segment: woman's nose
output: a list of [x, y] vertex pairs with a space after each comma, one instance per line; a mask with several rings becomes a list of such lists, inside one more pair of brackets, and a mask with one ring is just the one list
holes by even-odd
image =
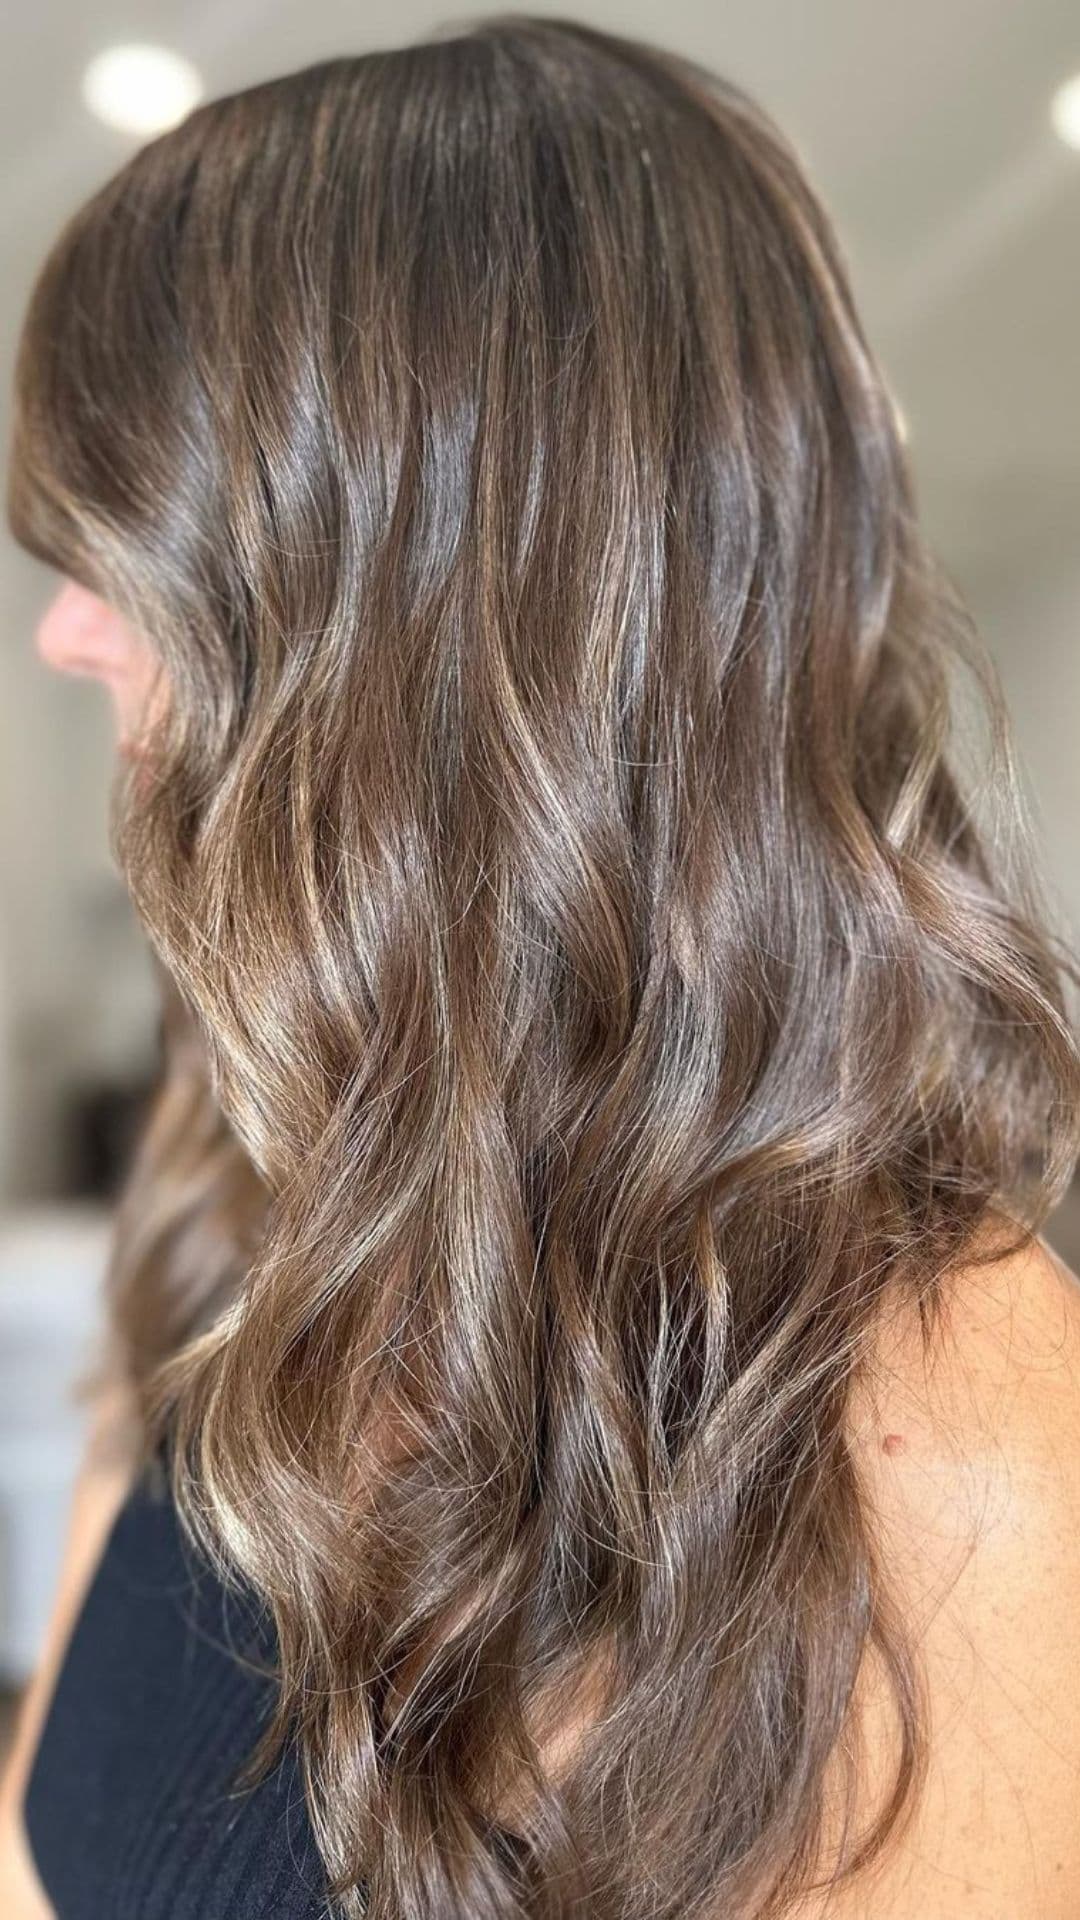
[[36, 646], [40, 656], [47, 664], [62, 671], [112, 677], [123, 663], [124, 653], [123, 637], [118, 619], [104, 603], [76, 582], [66, 582], [47, 607], [36, 630]]

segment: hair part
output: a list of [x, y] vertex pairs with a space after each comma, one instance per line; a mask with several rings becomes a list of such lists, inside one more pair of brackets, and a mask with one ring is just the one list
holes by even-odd
[[[882, 1660], [898, 1704], [899, 1757], [889, 1800], [830, 1871], [852, 1872], [902, 1829], [926, 1763], [918, 1678], [859, 1497], [844, 1408], [889, 1293], [917, 1303], [930, 1337], [941, 1280], [996, 1211], [1030, 1236], [1064, 1188], [1078, 1153], [1078, 1067], [1060, 986], [1067, 969], [1031, 888], [1000, 691], [967, 613], [921, 535], [888, 389], [863, 337], [836, 237], [789, 143], [738, 87], [671, 53], [567, 20], [502, 15], [402, 48], [327, 61], [207, 103], [137, 153], [68, 221], [39, 274], [20, 344], [7, 513], [17, 540], [119, 606], [159, 648], [171, 694], [148, 760], [118, 772], [113, 844], [165, 979], [165, 1077], [118, 1211], [109, 1285], [118, 1350], [142, 1397], [149, 1446], [166, 1434], [182, 1515], [226, 1576], [250, 1580], [274, 1611], [281, 1706], [254, 1769], [296, 1735], [316, 1837], [344, 1915], [615, 1920], [768, 1920], [818, 1873], [824, 1789], [868, 1648]], [[955, 752], [955, 676], [981, 701], [1016, 870], [965, 790]]]

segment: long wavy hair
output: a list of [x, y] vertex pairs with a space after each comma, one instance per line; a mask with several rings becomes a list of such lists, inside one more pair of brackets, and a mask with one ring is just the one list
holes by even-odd
[[[927, 1757], [920, 1673], [882, 1567], [846, 1414], [888, 1300], [913, 1304], [931, 1342], [944, 1281], [997, 1219], [1009, 1248], [1031, 1239], [1074, 1170], [1080, 1081], [1064, 993], [1070, 966], [1029, 882], [1022, 797], [996, 677], [958, 593], [921, 534], [888, 384], [865, 343], [837, 239], [790, 144], [742, 90], [682, 57], [566, 20], [500, 14], [397, 49], [329, 60], [206, 103], [126, 162], [69, 220], [36, 279], [19, 347], [7, 513], [17, 541], [118, 607], [158, 648], [170, 699], [111, 792], [114, 847], [165, 980], [164, 1079], [118, 1206], [109, 1281], [117, 1354], [168, 1457], [190, 1535], [273, 1610], [281, 1704], [246, 1778], [296, 1738], [315, 1832], [339, 1910], [383, 1920], [687, 1920], [780, 1914], [800, 1888], [855, 1872], [911, 1814]], [[821, 1825], [865, 1657], [877, 1653], [899, 1711], [896, 1777], [882, 1805], [826, 1860]], [[989, 720], [966, 772], [959, 714]]]

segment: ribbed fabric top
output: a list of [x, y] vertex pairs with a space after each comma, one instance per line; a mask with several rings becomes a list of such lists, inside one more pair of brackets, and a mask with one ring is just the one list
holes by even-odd
[[246, 1792], [235, 1789], [235, 1774], [250, 1755], [273, 1702], [273, 1626], [250, 1594], [229, 1593], [186, 1541], [163, 1477], [147, 1473], [138, 1481], [113, 1525], [66, 1652], [27, 1787], [24, 1821], [38, 1874], [60, 1920], [323, 1920], [330, 1912], [292, 1747], [263, 1781]]

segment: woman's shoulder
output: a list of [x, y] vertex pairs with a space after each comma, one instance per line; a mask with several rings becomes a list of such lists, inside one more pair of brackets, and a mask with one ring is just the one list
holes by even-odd
[[[915, 1304], [899, 1304], [883, 1315], [875, 1346], [855, 1384], [851, 1410], [851, 1438], [874, 1514], [923, 1563], [937, 1553], [941, 1537], [926, 1525], [930, 1512], [960, 1528], [977, 1528], [978, 1549], [985, 1558], [1008, 1554], [1021, 1540], [1032, 1544], [1032, 1529], [1080, 1517], [1080, 1279], [1041, 1237], [998, 1259], [973, 1258], [957, 1265], [940, 1281], [940, 1308], [929, 1343], [924, 1344]], [[1080, 1554], [1080, 1530], [1068, 1525], [1063, 1546]], [[990, 1251], [997, 1226], [987, 1232], [979, 1255]]]
[[[798, 1919], [897, 1920], [1065, 1920], [1080, 1910], [1080, 1569], [1080, 1280], [1041, 1238], [997, 1261], [961, 1263], [942, 1282], [940, 1322], [924, 1350], [917, 1311], [909, 1305], [884, 1316], [876, 1348], [856, 1384], [851, 1409], [851, 1441], [884, 1576], [923, 1671], [929, 1752], [927, 1783], [913, 1825], [883, 1857], [879, 1867], [819, 1908], [808, 1902]], [[869, 1662], [860, 1705], [868, 1752], [895, 1754], [895, 1712], [885, 1683]], [[877, 1789], [892, 1779], [887, 1768], [871, 1788], [877, 1808]]]

